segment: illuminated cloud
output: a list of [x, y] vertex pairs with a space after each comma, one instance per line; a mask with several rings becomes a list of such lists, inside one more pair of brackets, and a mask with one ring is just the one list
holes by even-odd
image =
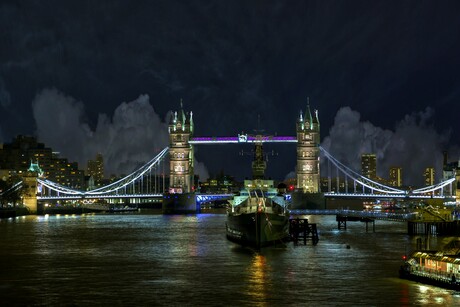
[[[77, 161], [81, 169], [85, 168], [88, 159], [94, 159], [97, 153], [101, 153], [104, 157], [106, 174], [128, 174], [152, 158], [168, 144], [167, 124], [161, 120], [150, 103], [148, 95], [141, 95], [133, 101], [121, 103], [115, 110], [111, 120], [107, 114], [99, 114], [97, 125], [94, 132], [85, 121], [85, 112], [83, 104], [71, 97], [67, 96], [55, 89], [45, 89], [36, 96], [33, 102], [33, 112], [37, 127], [37, 134], [39, 141], [60, 152], [62, 157], [66, 157], [71, 161]], [[207, 179], [208, 175], [206, 167], [201, 163], [196, 161], [195, 173], [199, 175], [201, 180]]]
[[[375, 126], [367, 121], [361, 121], [360, 114], [349, 107], [343, 107], [337, 112], [333, 126], [329, 129], [329, 134], [321, 144], [326, 150], [343, 163], [356, 171], [361, 172], [361, 153], [374, 153], [377, 157], [377, 175], [383, 178], [388, 178], [389, 168], [393, 166], [403, 167], [403, 184], [422, 186], [425, 167], [435, 167], [437, 180], [442, 177], [442, 152], [446, 149], [449, 133], [438, 133], [430, 123], [433, 116], [433, 109], [427, 108], [423, 111], [407, 115], [401, 121], [397, 123], [394, 131], [386, 130]], [[323, 165], [323, 169], [327, 166]]]

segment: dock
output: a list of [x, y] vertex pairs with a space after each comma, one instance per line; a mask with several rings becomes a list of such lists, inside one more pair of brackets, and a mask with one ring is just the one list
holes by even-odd
[[460, 220], [451, 220], [449, 221], [408, 221], [408, 235], [416, 235], [420, 234], [429, 235], [454, 236], [460, 236]]
[[336, 220], [338, 224], [338, 228], [339, 230], [343, 229], [346, 230], [347, 228], [347, 221], [356, 221], [365, 222], [366, 224], [366, 232], [368, 232], [368, 224], [372, 222], [372, 228], [374, 233], [375, 231], [375, 219], [367, 217], [356, 216], [352, 216], [340, 214], [336, 215]]
[[298, 245], [300, 240], [305, 246], [307, 243], [307, 239], [311, 240], [312, 244], [315, 245], [318, 243], [319, 239], [316, 224], [312, 223], [309, 223], [307, 218], [300, 218], [296, 217], [289, 220], [289, 231], [291, 240], [293, 241], [295, 245]]

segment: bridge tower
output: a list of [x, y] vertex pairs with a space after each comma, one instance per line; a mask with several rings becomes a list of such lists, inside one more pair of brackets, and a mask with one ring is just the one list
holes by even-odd
[[164, 213], [189, 213], [197, 211], [196, 200], [194, 192], [194, 156], [193, 147], [189, 142], [194, 133], [193, 113], [184, 113], [182, 102], [181, 100], [181, 109], [172, 114], [168, 128], [169, 134], [170, 177], [169, 192], [164, 195], [162, 208]]
[[38, 210], [37, 201], [37, 189], [38, 185], [37, 182], [37, 178], [43, 174], [43, 173], [37, 162], [36, 164], [31, 162], [29, 169], [24, 173], [22, 177], [23, 181], [23, 190], [22, 192], [23, 196], [23, 200], [24, 206], [28, 208], [30, 214], [37, 214], [37, 208]]
[[297, 180], [297, 189], [310, 193], [316, 193], [320, 192], [320, 154], [319, 150], [320, 138], [320, 127], [317, 110], [315, 110], [313, 118], [311, 114], [309, 102], [308, 101], [306, 111], [304, 117], [301, 111], [297, 122], [297, 168], [296, 172]]
[[169, 192], [181, 194], [193, 192], [194, 179], [193, 181], [194, 174], [193, 147], [189, 142], [193, 134], [193, 112], [185, 114], [181, 104], [181, 109], [178, 114], [177, 110], [171, 117], [171, 120], [169, 126], [169, 138], [170, 142], [169, 146], [170, 162], [170, 183]]
[[296, 190], [291, 193], [291, 209], [325, 209], [326, 204], [324, 196], [321, 192], [320, 187], [320, 152], [319, 148], [320, 140], [320, 126], [317, 109], [314, 113], [313, 117], [310, 110], [309, 100], [305, 114], [300, 113], [296, 124], [297, 140], [297, 158], [296, 177], [297, 181]]

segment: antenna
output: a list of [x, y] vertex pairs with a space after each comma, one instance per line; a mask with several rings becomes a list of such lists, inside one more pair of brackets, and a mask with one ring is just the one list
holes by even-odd
[[260, 114], [258, 114], [257, 127], [257, 129], [254, 129], [254, 132], [257, 134], [261, 134], [266, 130], [262, 129], [261, 128]]

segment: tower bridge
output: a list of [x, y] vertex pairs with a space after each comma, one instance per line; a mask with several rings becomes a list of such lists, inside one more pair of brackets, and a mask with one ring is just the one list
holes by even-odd
[[[210, 144], [248, 144], [279, 143], [296, 144], [296, 187], [287, 196], [290, 200], [292, 209], [325, 209], [325, 200], [333, 198], [370, 198], [423, 199], [452, 197], [455, 177], [434, 185], [410, 191], [388, 186], [363, 176], [344, 165], [320, 146], [320, 127], [318, 111], [311, 112], [309, 103], [307, 103], [306, 112], [300, 111], [296, 121], [296, 136], [274, 136], [239, 134], [237, 136], [217, 137], [194, 136], [195, 130], [192, 112], [185, 112], [182, 108], [172, 114], [168, 127], [170, 144], [144, 165], [116, 182], [88, 191], [81, 191], [60, 185], [37, 175], [32, 176], [30, 171], [21, 184], [16, 185], [15, 189], [22, 188], [27, 189], [27, 203], [32, 213], [37, 211], [36, 201], [75, 199], [162, 199], [164, 212], [197, 212], [197, 202], [218, 197], [194, 193], [194, 146]], [[321, 159], [326, 159], [336, 170], [336, 177], [332, 178], [330, 169], [328, 172], [326, 193], [321, 191], [320, 164]], [[165, 163], [169, 163], [169, 185], [165, 179]], [[344, 191], [339, 193], [339, 184], [345, 186]], [[336, 186], [332, 187], [332, 179], [335, 179]], [[231, 197], [226, 194], [220, 197]]]

